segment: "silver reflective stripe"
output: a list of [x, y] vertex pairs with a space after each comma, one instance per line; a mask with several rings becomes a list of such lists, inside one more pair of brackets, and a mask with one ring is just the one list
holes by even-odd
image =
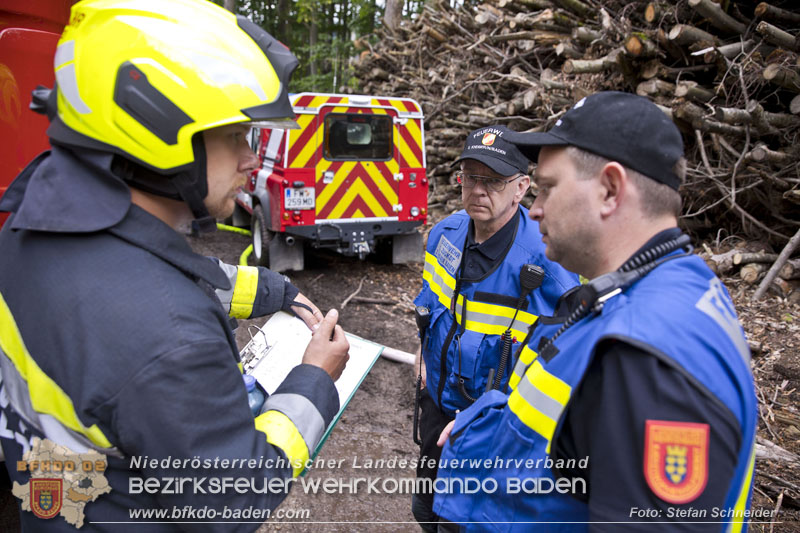
[[74, 60], [74, 54], [75, 44], [74, 39], [63, 43], [57, 47], [54, 59], [54, 68], [57, 69], [66, 63]]
[[30, 394], [27, 384], [11, 361], [4, 353], [0, 350], [0, 373], [4, 390], [11, 408], [29, 425], [47, 438], [57, 443], [65, 446], [77, 453], [86, 453], [90, 448], [104, 454], [120, 458], [125, 456], [116, 448], [105, 448], [95, 444], [85, 436], [66, 427], [55, 418], [50, 415], [36, 412], [30, 401]]
[[517, 388], [517, 392], [521, 395], [523, 399], [537, 410], [548, 417], [557, 422], [564, 407], [559, 402], [545, 394], [533, 385], [527, 378], [523, 378], [520, 382]]
[[69, 61], [74, 59], [74, 41], [68, 41], [58, 47], [56, 54], [56, 67], [55, 74], [58, 85], [58, 89], [71, 106], [79, 113], [84, 114], [90, 113], [91, 110], [81, 97], [78, 88], [74, 62], [65, 64], [59, 61]]
[[261, 170], [258, 173], [257, 178], [258, 182], [256, 186], [256, 190], [263, 190], [267, 188], [266, 181], [267, 177], [272, 174], [275, 162], [277, 160], [278, 150], [284, 134], [284, 131], [280, 129], [276, 129], [271, 132], [266, 149]]
[[435, 268], [430, 263], [426, 263], [425, 269], [431, 274], [432, 278], [430, 284], [438, 286], [445, 297], [452, 299], [454, 293], [453, 289], [449, 287], [446, 283], [444, 278], [439, 274], [435, 273]]
[[513, 371], [513, 375], [517, 376], [521, 381], [524, 377], [525, 373], [529, 365], [523, 362], [522, 357], [520, 357], [515, 366]]
[[289, 418], [298, 430], [307, 446], [311, 455], [322, 437], [326, 428], [323, 417], [311, 401], [302, 395], [291, 393], [273, 394], [267, 399], [261, 412], [272, 410], [281, 412]]
[[230, 281], [231, 283], [231, 288], [226, 290], [222, 289], [216, 289], [215, 291], [226, 312], [230, 313], [232, 300], [238, 273], [238, 269], [235, 265], [230, 265], [218, 260], [218, 264]]
[[424, 267], [424, 271], [427, 271], [429, 274], [433, 275], [435, 272], [435, 266], [434, 262], [426, 261]]
[[[496, 325], [504, 327], [508, 326], [509, 318], [497, 315], [482, 313], [472, 310], [470, 310], [467, 316], [468, 320], [491, 325]], [[526, 331], [530, 324], [519, 319], [515, 319], [511, 329]], [[455, 309], [458, 314], [462, 313], [462, 305], [458, 302]]]
[[748, 370], [750, 370], [751, 353], [742, 328], [737, 316], [732, 302], [727, 295], [727, 292], [719, 278], [714, 277], [709, 282], [709, 288], [696, 303], [695, 307], [706, 314], [717, 323], [722, 330], [727, 334], [738, 351]]

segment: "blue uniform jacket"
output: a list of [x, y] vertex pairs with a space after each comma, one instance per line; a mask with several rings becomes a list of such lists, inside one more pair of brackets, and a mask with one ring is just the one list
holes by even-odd
[[[665, 262], [621, 294], [607, 301], [599, 314], [591, 314], [566, 330], [554, 343], [560, 352], [548, 361], [537, 355], [538, 336], [552, 336], [558, 325], [542, 327], [522, 353], [511, 380], [512, 393], [507, 397], [498, 393], [488, 394], [457, 416], [449, 442], [443, 450], [437, 481], [444, 487], [435, 497], [434, 512], [454, 522], [471, 522], [466, 530], [511, 531], [522, 526], [544, 531], [585, 531], [588, 518], [587, 505], [572, 495], [591, 497], [591, 488], [578, 481], [556, 477], [551, 447], [558, 435], [575, 388], [579, 385], [599, 343], [612, 339], [628, 342], [676, 369], [711, 402], [720, 402], [730, 413], [741, 434], [736, 471], [728, 481], [726, 499], [717, 503], [731, 522], [720, 527], [720, 531], [743, 531], [742, 517], [749, 504], [753, 466], [757, 405], [749, 362], [750, 353], [727, 291], [698, 256], [682, 256]], [[688, 504], [703, 491], [707, 479], [708, 425], [647, 419], [647, 427], [630, 428], [631, 435], [614, 435], [615, 440], [645, 434], [644, 475], [656, 496], [675, 505]], [[482, 488], [468, 495], [455, 481], [470, 479]], [[589, 457], [587, 461], [602, 461], [602, 457]]]
[[[471, 403], [461, 394], [459, 380], [469, 396], [476, 398], [484, 392], [490, 369], [498, 369], [502, 345], [501, 336], [509, 327], [514, 340], [511, 350], [516, 350], [540, 315], [551, 315], [560, 295], [579, 283], [577, 275], [569, 272], [546, 258], [537, 222], [530, 220], [526, 208], [520, 207], [517, 215], [519, 221], [515, 237], [497, 266], [478, 282], [459, 281], [460, 264], [469, 226], [469, 217], [463, 209], [440, 222], [430, 232], [426, 249], [422, 289], [415, 301], [416, 305], [429, 307], [431, 317], [422, 352], [426, 366], [426, 380], [429, 393], [440, 409], [452, 417], [457, 409], [464, 409]], [[520, 295], [520, 269], [525, 264], [534, 264], [544, 268], [545, 275], [542, 285], [531, 293], [517, 311]], [[501, 386], [507, 383], [511, 368], [506, 366]]]

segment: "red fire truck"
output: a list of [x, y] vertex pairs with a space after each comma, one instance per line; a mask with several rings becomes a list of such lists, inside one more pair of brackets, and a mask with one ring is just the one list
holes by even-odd
[[[73, 2], [66, 0], [28, 0], [16, 2], [4, 1], [0, 4], [0, 162], [0, 196], [2, 196], [13, 179], [37, 154], [50, 147], [45, 132], [49, 124], [48, 119], [27, 109], [31, 99], [31, 91], [39, 84], [52, 87], [54, 83], [53, 59], [59, 37], [69, 18], [70, 8]], [[6, 213], [0, 215], [0, 226], [7, 217]]]
[[303, 266], [303, 244], [335, 250], [343, 254], [363, 258], [382, 244], [391, 246], [392, 262], [397, 263], [423, 259], [422, 237], [417, 228], [426, 222], [428, 187], [425, 170], [423, 114], [420, 105], [412, 99], [345, 94], [299, 93], [291, 97], [300, 129], [256, 129], [253, 133], [252, 146], [263, 162], [237, 198], [238, 206], [233, 218], [234, 226], [251, 226], [255, 259], [275, 270], [301, 270]]

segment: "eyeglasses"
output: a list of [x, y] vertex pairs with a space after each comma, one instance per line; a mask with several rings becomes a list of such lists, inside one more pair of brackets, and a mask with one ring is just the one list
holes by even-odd
[[505, 179], [479, 175], [467, 174], [462, 171], [456, 171], [455, 174], [457, 181], [463, 188], [472, 188], [476, 186], [479, 180], [481, 181], [486, 189], [495, 192], [501, 192], [506, 186], [508, 184], [524, 176], [519, 175], [509, 180]]

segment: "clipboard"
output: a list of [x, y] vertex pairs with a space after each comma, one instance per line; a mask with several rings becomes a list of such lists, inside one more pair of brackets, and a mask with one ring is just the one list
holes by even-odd
[[[252, 339], [240, 352], [244, 373], [252, 375], [271, 396], [292, 369], [301, 363], [306, 348], [311, 339], [311, 332], [303, 321], [285, 312], [281, 311], [271, 316], [262, 327], [251, 326], [249, 330]], [[360, 385], [375, 363], [385, 347], [350, 333], [345, 333], [350, 346], [350, 357], [342, 374], [335, 384], [339, 397], [339, 410], [323, 435], [310, 458], [312, 460], [316, 457]]]

